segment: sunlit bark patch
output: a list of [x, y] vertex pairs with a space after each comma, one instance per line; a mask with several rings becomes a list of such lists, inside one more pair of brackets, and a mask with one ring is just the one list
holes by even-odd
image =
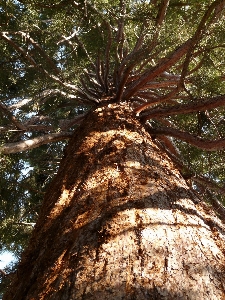
[[[206, 205], [201, 204], [166, 154], [157, 147], [126, 105], [116, 104], [99, 108], [85, 119], [85, 125], [81, 125], [79, 133], [75, 133], [68, 147], [57, 176], [46, 196], [40, 218], [33, 235], [34, 242], [27, 251], [27, 255], [32, 261], [31, 268], [27, 270], [26, 259], [22, 268], [29, 284], [24, 299], [64, 299], [63, 294], [67, 295], [67, 299], [112, 299], [201, 299], [220, 299], [224, 293], [222, 285], [224, 281], [224, 251], [223, 226], [215, 217], [208, 214]], [[32, 293], [35, 284], [35, 295]], [[45, 224], [44, 229], [42, 225], [43, 219]], [[34, 284], [34, 278], [38, 283]]]

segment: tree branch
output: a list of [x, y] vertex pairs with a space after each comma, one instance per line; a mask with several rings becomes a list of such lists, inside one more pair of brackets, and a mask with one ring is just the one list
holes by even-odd
[[179, 81], [180, 80], [166, 80], [168, 81], [148, 82], [142, 90], [148, 89], [152, 89], [167, 88], [172, 86], [173, 87], [177, 85]]
[[9, 106], [8, 107], [8, 108], [11, 112], [12, 110], [21, 108], [23, 106], [28, 104], [29, 102], [33, 101], [33, 98], [25, 98], [27, 99], [23, 99], [19, 101], [15, 104], [13, 104]]
[[5, 277], [7, 274], [4, 270], [0, 269], [0, 273], [2, 277]]
[[[38, 51], [47, 62], [51, 68], [57, 75], [60, 74], [60, 71], [56, 66], [52, 60], [46, 53], [42, 48], [34, 39], [30, 37], [29, 33], [21, 32], [23, 31], [18, 31], [18, 35], [19, 34], [26, 39], [30, 41], [30, 42]], [[17, 32], [14, 33], [17, 34]]]
[[203, 185], [207, 188], [211, 190], [213, 190], [219, 194], [221, 195], [225, 195], [225, 188], [223, 187], [218, 186], [218, 184], [217, 184], [209, 179], [209, 178], [206, 177], [201, 175], [194, 175], [191, 179], [194, 181], [199, 183]]
[[146, 34], [143, 31], [138, 38], [135, 45], [133, 49], [122, 61], [119, 66], [119, 68], [114, 70], [114, 74], [115, 72], [117, 77], [118, 76], [120, 77], [123, 73], [123, 69], [124, 71], [125, 66], [127, 66], [127, 68], [131, 66], [135, 66], [136, 62], [137, 63], [134, 59], [135, 56], [138, 55], [138, 52], [141, 48], [143, 46], [144, 38]]
[[29, 62], [32, 66], [36, 67], [37, 65], [36, 61], [22, 48], [15, 43], [12, 39], [7, 36], [7, 33], [9, 32], [0, 32], [0, 37], [6, 41], [18, 52], [22, 55], [25, 60]]
[[22, 123], [18, 121], [16, 117], [15, 117], [7, 106], [0, 101], [0, 111], [1, 109], [4, 113], [9, 119], [17, 128], [21, 130], [25, 130], [26, 129]]
[[225, 208], [220, 202], [212, 193], [207, 190], [206, 191], [206, 195], [209, 201], [212, 206], [216, 211], [219, 215], [222, 221], [225, 222]]
[[169, 55], [165, 58], [158, 64], [156, 66], [149, 70], [147, 70], [141, 75], [139, 79], [135, 80], [127, 89], [124, 94], [123, 99], [126, 100], [124, 99], [128, 100], [131, 97], [139, 90], [145, 86], [149, 81], [151, 81], [158, 76], [171, 67], [185, 55], [189, 49], [191, 42], [190, 38], [189, 40], [184, 43]]
[[87, 102], [87, 104], [90, 104], [90, 101], [84, 99], [77, 96], [73, 94], [71, 94], [67, 92], [65, 92], [59, 89], [47, 89], [38, 94], [39, 95], [34, 96], [35, 99], [36, 97], [39, 104], [44, 104], [49, 97], [56, 95], [60, 95], [66, 99], [77, 101], [83, 103]]
[[[224, 0], [216, 0], [210, 5], [208, 9], [205, 13], [198, 26], [196, 31], [191, 40], [191, 43], [184, 62], [183, 67], [181, 74], [182, 81], [184, 79], [187, 73], [189, 64], [192, 56], [192, 52], [194, 48], [199, 42], [206, 29], [206, 23], [207, 21], [210, 17], [213, 11], [215, 11], [215, 13], [218, 8], [221, 8], [221, 4], [224, 8], [225, 3]], [[214, 14], [214, 21], [222, 15], [219, 14]]]
[[124, 35], [124, 25], [126, 10], [126, 5], [124, 1], [122, 0], [120, 0], [120, 16], [118, 22], [117, 42], [117, 53], [119, 61], [121, 61], [123, 57], [123, 53]]
[[76, 33], [75, 34], [74, 36], [78, 44], [82, 49], [85, 53], [85, 54], [89, 61], [92, 67], [95, 68], [95, 63], [94, 65], [93, 61], [90, 56], [84, 44], [81, 39], [80, 39]]
[[105, 64], [104, 81], [104, 85], [106, 93], [107, 93], [109, 88], [108, 85], [109, 66], [110, 60], [110, 53], [112, 41], [112, 34], [111, 29], [108, 23], [107, 22], [105, 23], [108, 29], [108, 39], [106, 48], [105, 53]]
[[29, 140], [21, 141], [13, 143], [7, 143], [0, 147], [0, 152], [4, 154], [8, 154], [21, 152], [33, 149], [45, 144], [63, 140], [68, 139], [72, 136], [73, 132], [58, 132], [60, 133], [56, 133], [48, 134], [34, 138]]
[[43, 66], [37, 64], [35, 60], [22, 48], [19, 46], [6, 35], [6, 32], [0, 32], [0, 36], [5, 40], [17, 51], [23, 56], [26, 61], [27, 61], [32, 65], [37, 68], [43, 73], [48, 76], [48, 77], [62, 86], [68, 89], [70, 89], [77, 92], [80, 95], [84, 97], [84, 101], [88, 101], [96, 103], [96, 99], [94, 98], [86, 92], [81, 89], [78, 87], [70, 83], [64, 81], [55, 75], [54, 74], [50, 74], [47, 70], [43, 68]]
[[[107, 77], [104, 81], [103, 79], [104, 75], [103, 73], [105, 73], [101, 71], [103, 71], [101, 68], [100, 58], [98, 54], [96, 61], [96, 68], [95, 66], [96, 71], [96, 75], [101, 88], [104, 90], [106, 90], [106, 85], [104, 84], [107, 84]], [[91, 76], [87, 73], [86, 73], [89, 78]]]
[[[155, 140], [157, 145], [165, 151], [179, 170], [184, 178], [184, 179], [188, 179], [186, 178], [188, 175], [188, 178], [197, 183], [199, 183], [209, 189], [214, 191], [218, 194], [223, 195], [225, 195], [225, 187], [221, 187], [216, 183], [211, 180], [205, 176], [201, 175], [197, 175], [190, 167], [187, 167], [183, 161], [178, 149], [174, 146], [173, 142], [171, 146], [171, 141], [166, 141], [163, 137], [162, 141], [160, 137], [160, 142], [159, 140]], [[147, 127], [148, 131], [149, 127]]]
[[20, 222], [14, 222], [16, 223], [12, 223], [12, 225], [17, 225], [26, 226], [30, 226], [34, 227], [36, 223]]
[[184, 104], [176, 105], [172, 107], [160, 108], [155, 108], [150, 111], [142, 116], [141, 117], [141, 121], [146, 121], [152, 118], [156, 118], [163, 117], [180, 114], [184, 114], [191, 113], [199, 111], [203, 111], [219, 107], [225, 106], [225, 95], [219, 95], [221, 96], [216, 96], [211, 98], [203, 99], [197, 99], [194, 101], [188, 104]]
[[156, 25], [157, 27], [162, 25], [163, 22], [166, 16], [167, 9], [169, 5], [170, 0], [162, 0], [160, 4], [160, 5], [157, 17], [156, 18]]
[[200, 149], [208, 151], [214, 151], [221, 150], [225, 148], [225, 139], [215, 140], [214, 141], [208, 140], [204, 140], [198, 137], [196, 137], [191, 134], [187, 132], [181, 131], [177, 129], [173, 128], [165, 127], [161, 127], [159, 128], [148, 128], [148, 132], [153, 135], [166, 135], [174, 137], [184, 141]]
[[144, 104], [139, 107], [136, 108], [135, 111], [136, 114], [139, 115], [139, 113], [150, 106], [152, 106], [154, 104], [158, 103], [167, 102], [173, 98], [179, 91], [179, 88], [176, 88], [174, 89], [170, 92], [169, 93], [154, 100], [150, 102], [148, 102]]
[[80, 124], [83, 120], [87, 114], [88, 113], [86, 113], [79, 115], [74, 118], [69, 120], [70, 119], [64, 119], [59, 122], [60, 129], [63, 131], [67, 130], [73, 126], [77, 124]]

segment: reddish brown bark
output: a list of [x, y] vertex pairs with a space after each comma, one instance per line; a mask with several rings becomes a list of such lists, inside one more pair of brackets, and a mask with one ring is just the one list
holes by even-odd
[[4, 300], [83, 299], [200, 299], [225, 299], [224, 228], [209, 208], [195, 196], [165, 153], [157, 147], [126, 104], [110, 104], [89, 113], [85, 121], [71, 139], [67, 148], [58, 173], [47, 192], [39, 218], [28, 247], [24, 254], [16, 277]]
[[149, 112], [144, 113], [142, 118], [144, 122], [145, 121], [154, 118], [159, 118], [173, 115], [182, 114], [193, 113], [199, 111], [203, 111], [213, 109], [219, 107], [221, 107], [225, 105], [225, 95], [221, 95], [219, 96], [211, 97], [207, 99], [196, 99], [196, 101], [191, 103], [180, 105], [175, 105], [172, 107], [159, 108], [155, 108], [153, 109]]
[[198, 148], [209, 151], [213, 151], [225, 149], [225, 139], [213, 140], [205, 140], [201, 138], [195, 136], [187, 132], [182, 131], [175, 128], [169, 127], [151, 128], [149, 127], [148, 131], [150, 134], [171, 136], [177, 138], [186, 142]]
[[169, 68], [177, 63], [187, 52], [188, 51], [191, 44], [191, 40], [188, 40], [184, 43], [161, 62], [153, 68], [151, 69], [146, 70], [138, 79], [131, 84], [131, 87], [128, 87], [126, 92], [125, 90], [123, 99], [127, 99], [131, 98], [134, 94], [142, 88], [149, 82], [150, 82], [165, 71], [169, 69]]

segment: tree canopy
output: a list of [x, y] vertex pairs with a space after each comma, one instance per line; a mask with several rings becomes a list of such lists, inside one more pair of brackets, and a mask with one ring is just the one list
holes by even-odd
[[165, 149], [194, 189], [205, 196], [206, 201], [210, 201], [223, 218], [225, 214], [221, 204], [224, 200], [225, 186], [225, 62], [224, 58], [225, 40], [225, 0], [193, 0], [154, 0], [150, 1], [138, 0], [77, 0], [48, 1], [36, 0], [4, 0], [0, 6], [0, 130], [1, 134], [0, 143], [0, 191], [0, 231], [2, 248], [20, 253], [26, 243], [29, 232], [36, 220], [44, 191], [46, 187], [56, 172], [66, 142], [92, 108], [105, 103], [128, 101], [139, 118], [159, 145]]

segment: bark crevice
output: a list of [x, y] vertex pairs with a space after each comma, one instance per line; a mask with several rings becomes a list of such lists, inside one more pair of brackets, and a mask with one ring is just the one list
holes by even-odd
[[3, 300], [87, 299], [141, 299], [221, 299], [225, 298], [224, 227], [205, 203], [200, 203], [170, 159], [154, 142], [134, 115], [128, 105], [124, 104], [111, 104], [100, 107], [88, 114], [83, 124], [71, 139], [57, 175], [46, 194], [39, 220], [35, 228], [28, 248], [24, 254], [19, 269], [19, 279], [15, 279], [11, 289]]

